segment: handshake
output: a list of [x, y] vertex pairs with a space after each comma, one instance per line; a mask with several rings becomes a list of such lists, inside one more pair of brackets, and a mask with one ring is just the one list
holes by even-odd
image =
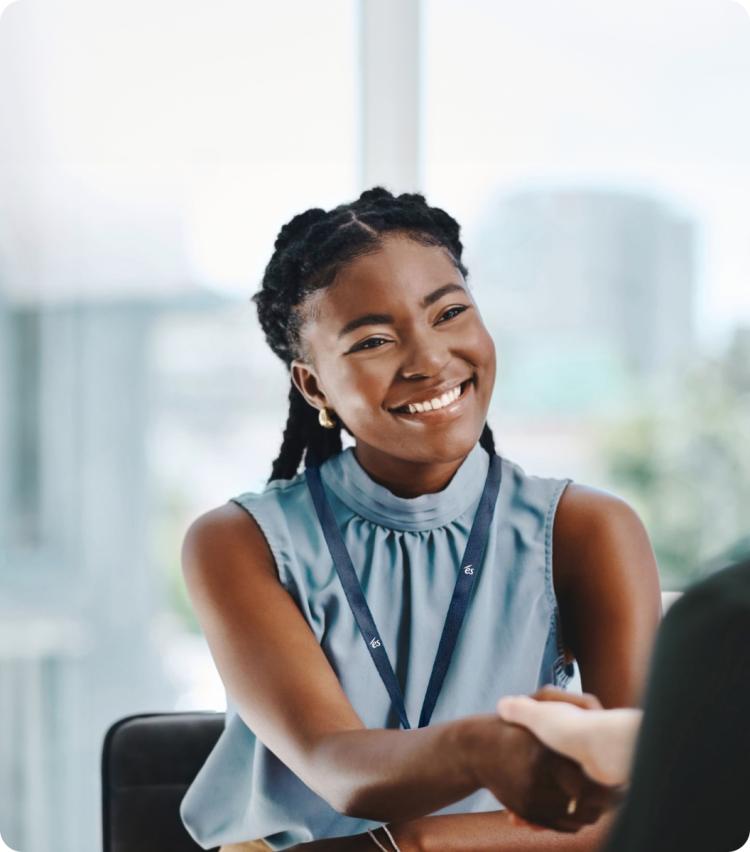
[[[545, 687], [532, 696], [510, 696], [500, 699], [496, 709], [503, 720], [512, 724], [517, 736], [531, 741], [526, 744], [532, 756], [515, 778], [525, 778], [525, 782], [508, 790], [496, 791], [515, 824], [571, 832], [596, 821], [603, 811], [620, 801], [629, 775], [632, 756], [643, 711], [628, 708], [604, 710], [595, 696], [574, 694], [552, 687]], [[522, 748], [510, 750], [509, 754], [523, 752]]]

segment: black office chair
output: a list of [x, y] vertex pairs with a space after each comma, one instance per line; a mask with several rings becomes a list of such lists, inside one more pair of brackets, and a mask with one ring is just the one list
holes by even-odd
[[175, 712], [131, 715], [116, 721], [108, 730], [104, 739], [102, 753], [102, 798], [103, 852], [195, 852], [201, 849], [186, 832], [179, 814], [180, 801], [216, 742], [224, 726], [224, 712]]

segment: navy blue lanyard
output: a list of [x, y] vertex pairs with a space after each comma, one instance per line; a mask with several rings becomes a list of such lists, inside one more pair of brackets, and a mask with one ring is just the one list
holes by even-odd
[[[448, 668], [469, 601], [471, 591], [482, 563], [501, 480], [501, 458], [494, 453], [491, 458], [483, 491], [475, 516], [452, 596], [428, 685], [419, 721], [419, 728], [428, 725]], [[328, 547], [351, 609], [375, 665], [397, 711], [403, 728], [410, 729], [401, 690], [363, 592], [323, 487], [318, 466], [308, 466], [304, 472]]]

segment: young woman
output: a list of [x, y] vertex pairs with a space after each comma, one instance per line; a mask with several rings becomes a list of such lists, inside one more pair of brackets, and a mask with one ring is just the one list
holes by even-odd
[[[584, 687], [608, 707], [632, 705], [639, 696], [660, 611], [657, 571], [647, 535], [633, 510], [611, 495], [562, 480], [533, 477], [497, 454], [486, 417], [496, 377], [496, 350], [467, 284], [458, 223], [416, 193], [397, 196], [377, 187], [330, 211], [311, 208], [282, 227], [255, 303], [269, 345], [290, 370], [289, 415], [279, 456], [263, 493], [247, 493], [197, 519], [186, 536], [183, 553], [185, 582], [228, 694], [227, 727], [180, 805], [184, 824], [203, 848], [341, 850], [584, 850], [597, 848], [604, 833], [606, 790], [586, 777], [574, 762], [546, 750], [526, 730], [503, 721], [494, 710], [502, 695], [532, 693], [545, 683], [565, 686], [572, 658], [578, 661]], [[502, 808], [565, 833], [539, 832], [511, 823]], [[354, 445], [342, 450], [341, 429], [351, 435]]]

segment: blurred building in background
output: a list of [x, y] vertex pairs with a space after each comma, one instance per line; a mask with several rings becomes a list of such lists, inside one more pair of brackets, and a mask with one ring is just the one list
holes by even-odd
[[[575, 189], [538, 189], [515, 193], [490, 206], [483, 219], [481, 236], [474, 242], [472, 272], [488, 299], [487, 315], [511, 354], [507, 377], [522, 395], [525, 378], [512, 374], [518, 357], [524, 366], [532, 360], [545, 364], [550, 380], [557, 379], [553, 365], [567, 361], [578, 367], [578, 382], [584, 384], [601, 363], [615, 367], [612, 384], [624, 370], [642, 379], [679, 369], [695, 346], [694, 315], [696, 282], [694, 225], [682, 211], [675, 211], [657, 199], [630, 193]], [[545, 404], [554, 408], [563, 401], [552, 391]], [[582, 401], [573, 394], [570, 401], [578, 407]]]

